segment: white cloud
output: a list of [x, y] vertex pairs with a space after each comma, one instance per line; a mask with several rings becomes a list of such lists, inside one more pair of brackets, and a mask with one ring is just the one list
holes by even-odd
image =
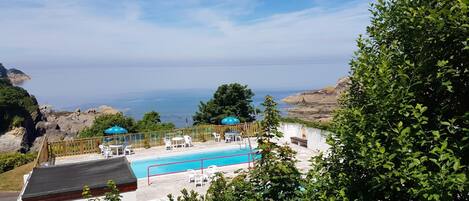
[[172, 63], [185, 62], [244, 61], [272, 62], [324, 57], [325, 58], [341, 58], [352, 53], [357, 35], [364, 32], [365, 24], [368, 24], [367, 4], [352, 5], [346, 8], [332, 11], [316, 8], [273, 16], [244, 23], [236, 22], [235, 17], [255, 5], [252, 1], [245, 1], [230, 14], [226, 9], [233, 6], [235, 1], [227, 1], [214, 7], [199, 7], [196, 0], [186, 8], [179, 10], [182, 20], [195, 23], [191, 26], [172, 26], [141, 19], [145, 12], [149, 12], [133, 1], [128, 1], [119, 6], [112, 7], [114, 13], [103, 8], [92, 10], [88, 4], [66, 3], [69, 1], [47, 1], [41, 6], [6, 7], [0, 13], [0, 23], [2, 27], [0, 34], [0, 49], [1, 59], [8, 62], [23, 62], [70, 61], [123, 62]]

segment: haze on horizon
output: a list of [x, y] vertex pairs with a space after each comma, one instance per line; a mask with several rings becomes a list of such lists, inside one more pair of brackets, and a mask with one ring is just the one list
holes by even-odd
[[213, 88], [226, 82], [240, 82], [253, 88], [274, 89], [308, 89], [334, 84], [337, 79], [348, 74], [348, 62], [352, 57], [358, 35], [364, 33], [369, 20], [368, 8], [370, 1], [360, 0], [298, 0], [293, 3], [288, 1], [246, 0], [213, 0], [109, 1], [99, 0], [71, 1], [49, 0], [21, 1], [0, 1], [0, 23], [2, 27], [0, 34], [0, 61], [7, 67], [18, 67], [32, 76], [33, 80], [24, 86], [29, 90], [44, 96], [69, 92], [99, 94], [105, 92], [111, 93], [166, 89]]

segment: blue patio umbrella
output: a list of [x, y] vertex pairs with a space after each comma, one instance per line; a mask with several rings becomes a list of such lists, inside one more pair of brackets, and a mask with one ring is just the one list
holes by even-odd
[[112, 127], [107, 129], [103, 132], [106, 134], [112, 135], [113, 134], [124, 134], [129, 132], [126, 129], [119, 126], [114, 126]]
[[241, 121], [237, 118], [232, 116], [227, 116], [229, 117], [226, 117], [221, 120], [221, 124], [226, 125], [233, 125], [241, 123], [239, 122]]

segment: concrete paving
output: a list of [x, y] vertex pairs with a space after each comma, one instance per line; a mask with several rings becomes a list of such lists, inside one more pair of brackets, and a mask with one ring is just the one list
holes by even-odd
[[19, 192], [0, 192], [0, 201], [16, 201], [19, 195]]
[[[187, 173], [176, 173], [167, 175], [152, 177], [150, 179], [150, 185], [148, 185], [147, 178], [138, 179], [137, 200], [167, 200], [167, 195], [171, 194], [175, 196], [181, 195], [180, 191], [185, 188], [189, 191], [193, 190], [202, 195], [204, 195], [210, 185], [208, 181], [205, 185], [196, 187], [193, 182], [189, 182]], [[135, 149], [133, 154], [125, 156], [114, 156], [117, 157], [127, 157], [129, 162], [158, 157], [200, 152], [211, 151], [217, 149], [223, 149], [246, 146], [246, 144], [236, 142], [230, 143], [209, 141], [202, 143], [195, 143], [194, 146], [190, 147], [175, 148], [171, 150], [166, 150], [163, 146], [146, 149]], [[310, 164], [309, 159], [313, 156], [318, 154], [316, 151], [295, 145], [288, 145], [297, 152], [297, 166], [301, 172], [306, 173], [310, 168]], [[104, 157], [99, 154], [88, 154], [75, 156], [61, 157], [56, 159], [56, 164], [62, 164], [79, 162], [92, 160], [103, 159]], [[240, 164], [236, 165], [220, 167], [218, 168], [226, 177], [232, 177], [236, 175], [237, 170], [242, 169], [247, 170], [249, 164]], [[256, 147], [255, 139], [250, 139], [253, 147]]]

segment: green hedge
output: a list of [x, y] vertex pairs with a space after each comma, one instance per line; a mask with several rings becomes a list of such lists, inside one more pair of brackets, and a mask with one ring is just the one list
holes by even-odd
[[307, 127], [315, 128], [323, 130], [331, 131], [331, 123], [327, 122], [312, 121], [308, 121], [296, 118], [293, 118], [285, 117], [281, 119], [281, 122], [286, 123], [297, 123], [305, 125]]
[[0, 154], [0, 173], [2, 173], [23, 165], [33, 161], [36, 157], [37, 153], [28, 153], [24, 154], [20, 153], [7, 153], [5, 154]]

